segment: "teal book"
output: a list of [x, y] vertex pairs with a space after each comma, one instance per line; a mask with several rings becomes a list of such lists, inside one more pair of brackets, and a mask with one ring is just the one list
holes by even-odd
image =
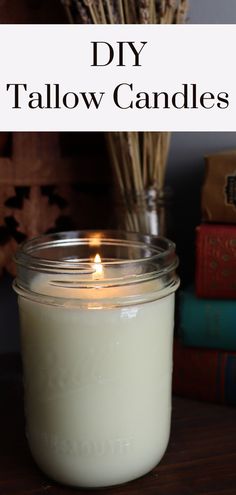
[[203, 299], [196, 296], [193, 288], [188, 288], [180, 291], [179, 312], [179, 335], [183, 345], [188, 346], [236, 351], [236, 300]]

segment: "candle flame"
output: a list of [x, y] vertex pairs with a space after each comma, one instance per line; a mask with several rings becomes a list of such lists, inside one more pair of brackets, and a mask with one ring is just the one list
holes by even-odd
[[95, 259], [94, 257], [94, 262], [97, 264], [101, 264], [101, 258], [99, 254], [96, 254]]
[[94, 259], [94, 264], [93, 266], [95, 270], [95, 273], [93, 275], [94, 279], [101, 279], [103, 276], [103, 267], [101, 262], [101, 258], [99, 254], [97, 253]]

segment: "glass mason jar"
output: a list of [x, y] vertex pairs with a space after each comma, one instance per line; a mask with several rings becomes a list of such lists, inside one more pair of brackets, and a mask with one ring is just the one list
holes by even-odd
[[162, 458], [169, 440], [171, 409], [171, 390], [174, 293], [180, 283], [175, 271], [177, 264], [174, 244], [165, 238], [121, 232], [71, 232], [43, 236], [25, 243], [16, 255], [17, 275], [14, 286], [18, 295], [21, 326], [22, 351], [24, 372], [26, 424], [28, 441], [33, 456], [39, 467], [50, 477], [68, 485], [88, 487], [100, 487], [122, 483], [136, 478], [150, 471]]

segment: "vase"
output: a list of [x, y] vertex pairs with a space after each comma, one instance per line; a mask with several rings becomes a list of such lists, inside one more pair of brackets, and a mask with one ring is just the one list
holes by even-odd
[[118, 222], [121, 229], [132, 232], [138, 232], [144, 234], [165, 236], [169, 230], [169, 219], [171, 192], [167, 189], [160, 190], [155, 187], [150, 187], [143, 193], [139, 194], [135, 194], [131, 191], [126, 192], [126, 194], [121, 196], [118, 201]]

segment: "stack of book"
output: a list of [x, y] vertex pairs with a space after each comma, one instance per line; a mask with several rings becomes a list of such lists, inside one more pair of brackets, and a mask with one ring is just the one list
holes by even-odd
[[206, 157], [206, 170], [205, 179], [202, 190], [202, 209], [203, 223], [196, 228], [196, 269], [195, 286], [185, 288], [180, 292], [179, 313], [179, 335], [174, 348], [174, 363], [173, 390], [175, 394], [195, 399], [236, 405], [236, 151], [213, 155]]

